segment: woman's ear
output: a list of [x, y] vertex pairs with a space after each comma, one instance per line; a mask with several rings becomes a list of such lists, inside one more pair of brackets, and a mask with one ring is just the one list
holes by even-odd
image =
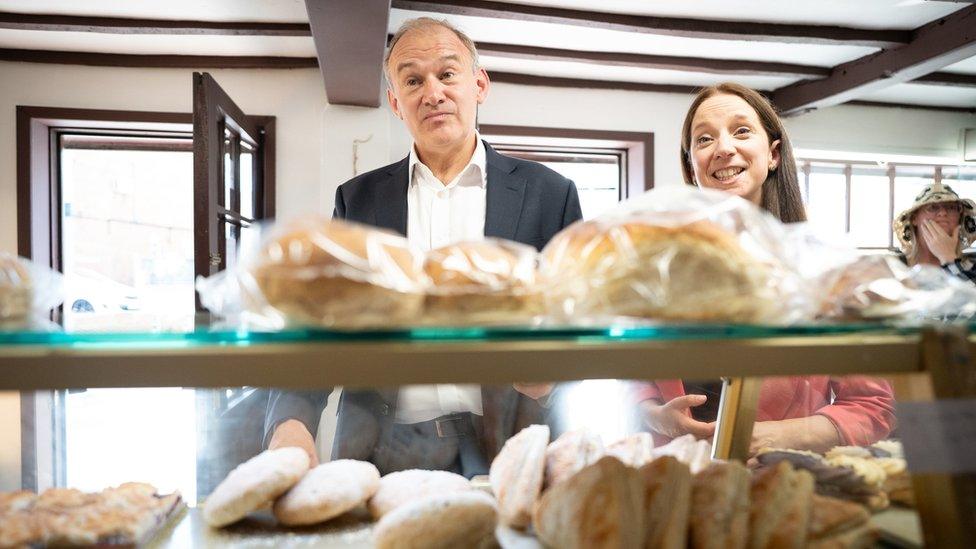
[[770, 145], [769, 152], [769, 171], [773, 171], [779, 167], [780, 161], [780, 148], [781, 140], [778, 139], [773, 141]]

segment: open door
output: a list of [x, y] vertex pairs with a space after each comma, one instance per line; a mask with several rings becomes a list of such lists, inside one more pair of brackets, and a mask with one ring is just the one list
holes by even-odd
[[[193, 73], [194, 220], [195, 276], [209, 276], [236, 265], [242, 235], [254, 229], [255, 221], [274, 218], [274, 117], [246, 115], [208, 73]], [[202, 499], [237, 465], [261, 451], [264, 417], [268, 395], [268, 390], [243, 387], [233, 387], [217, 390], [198, 389], [196, 393], [197, 421], [197, 494]], [[197, 295], [198, 325], [206, 325], [210, 319], [201, 306]]]
[[241, 237], [258, 220], [274, 217], [274, 117], [246, 115], [208, 73], [193, 73], [193, 87], [194, 191], [195, 197], [194, 214], [195, 276], [209, 276], [236, 264], [237, 253]]

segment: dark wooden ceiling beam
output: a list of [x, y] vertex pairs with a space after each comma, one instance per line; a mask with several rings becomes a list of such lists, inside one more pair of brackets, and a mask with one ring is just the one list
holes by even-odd
[[831, 72], [829, 68], [795, 64], [768, 62], [656, 55], [613, 52], [599, 52], [480, 42], [476, 45], [480, 55], [546, 61], [562, 61], [604, 65], [622, 66], [646, 69], [656, 69], [736, 75], [760, 75], [807, 78], [828, 76]]
[[372, 107], [379, 107], [382, 88], [382, 61], [385, 53], [391, 0], [305, 0], [320, 67], [325, 83], [326, 94], [330, 104]]
[[58, 15], [54, 14], [29, 14], [0, 12], [0, 28], [24, 30], [86, 32], [112, 34], [186, 35], [236, 35], [259, 36], [310, 36], [311, 32], [308, 23], [232, 22], [222, 22], [146, 19]]
[[0, 49], [0, 61], [115, 67], [182, 68], [201, 68], [258, 69], [290, 69], [316, 67], [318, 61], [314, 58], [286, 57], [181, 55], [140, 55], [126, 54], [14, 49]]
[[976, 74], [965, 74], [942, 72], [929, 74], [913, 80], [910, 82], [915, 83], [934, 85], [939, 85], [957, 87], [976, 87]]
[[614, 90], [673, 93], [691, 94], [697, 92], [700, 87], [696, 86], [669, 84], [637, 83], [633, 82], [542, 76], [494, 71], [489, 71], [489, 76], [492, 82], [563, 88], [580, 88]]
[[833, 26], [760, 23], [660, 17], [600, 12], [479, 0], [392, 0], [392, 8], [455, 15], [560, 24], [602, 29], [695, 38], [752, 41], [864, 46], [884, 48], [907, 43], [911, 40], [911, 31], [861, 29]]
[[835, 67], [828, 78], [803, 81], [775, 90], [770, 97], [783, 114], [789, 115], [847, 102], [858, 98], [866, 93], [921, 78], [951, 64], [976, 55], [976, 4], [959, 10], [913, 31], [913, 38], [910, 44], [869, 55]]

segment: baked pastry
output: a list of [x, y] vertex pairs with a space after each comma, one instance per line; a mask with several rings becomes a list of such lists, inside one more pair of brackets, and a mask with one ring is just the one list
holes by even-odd
[[273, 511], [279, 522], [288, 526], [309, 525], [325, 521], [338, 516], [363, 504], [376, 493], [379, 486], [380, 476], [377, 469], [372, 463], [347, 459], [342, 459], [321, 464], [307, 472], [294, 486], [274, 503]]
[[544, 490], [570, 477], [584, 467], [594, 462], [605, 454], [601, 437], [584, 430], [565, 432], [554, 441], [550, 443], [546, 451], [546, 462]]
[[743, 464], [736, 461], [716, 462], [692, 478], [692, 501], [690, 517], [690, 548], [722, 549], [740, 549], [746, 547], [749, 532], [750, 494], [750, 474]]
[[379, 521], [374, 530], [374, 541], [377, 549], [425, 549], [486, 548], [498, 546], [494, 533], [498, 518], [496, 503], [491, 497], [478, 491], [464, 491], [423, 497], [392, 510]]
[[664, 445], [653, 449], [652, 454], [655, 458], [662, 456], [672, 456], [690, 467], [692, 474], [696, 474], [708, 467], [711, 463], [712, 445], [707, 439], [696, 439], [694, 435], [687, 434], [676, 438]]
[[0, 323], [7, 321], [20, 321], [29, 316], [33, 295], [33, 283], [30, 275], [25, 265], [15, 256], [4, 252], [0, 252]]
[[788, 461], [780, 461], [774, 466], [765, 469], [754, 477], [751, 488], [750, 529], [749, 547], [753, 549], [784, 549], [793, 548], [802, 549], [805, 545], [809, 526], [812, 500], [814, 492], [814, 478], [807, 470], [795, 470]]
[[549, 427], [545, 425], [530, 425], [508, 439], [490, 466], [489, 476], [493, 492], [498, 502], [498, 508], [501, 522], [509, 526], [522, 529], [531, 523], [533, 509], [542, 489], [546, 459], [546, 451], [549, 441]]
[[644, 487], [637, 471], [611, 456], [605, 456], [595, 463], [584, 468], [567, 480], [556, 485], [546, 491], [535, 510], [533, 524], [538, 537], [546, 546], [564, 549], [585, 549], [642, 547], [644, 540]]
[[391, 511], [400, 506], [429, 495], [438, 495], [471, 490], [472, 486], [468, 479], [460, 475], [445, 471], [417, 470], [406, 470], [387, 474], [379, 480], [379, 486], [376, 492], [369, 500], [367, 506], [374, 519], [378, 520]]
[[242, 287], [247, 309], [283, 324], [299, 324], [332, 327], [374, 327], [406, 324], [420, 314], [426, 285], [422, 268], [423, 256], [411, 248], [403, 237], [386, 231], [339, 220], [304, 219], [289, 225], [263, 245], [257, 258], [247, 269], [251, 276], [242, 278]]
[[877, 537], [877, 532], [869, 523], [870, 515], [862, 505], [834, 498], [813, 494], [812, 507], [807, 539], [807, 547], [821, 549], [856, 549], [872, 547]]
[[650, 433], [644, 432], [638, 432], [607, 445], [605, 451], [606, 455], [610, 455], [616, 457], [621, 460], [624, 464], [637, 468], [651, 461], [654, 457], [653, 453], [654, 447], [653, 437]]
[[267, 450], [236, 467], [213, 491], [204, 503], [203, 518], [211, 527], [223, 527], [244, 518], [248, 513], [266, 506], [297, 483], [309, 468], [309, 456], [304, 450], [294, 447], [286, 447], [273, 450]]
[[72, 489], [50, 489], [38, 496], [27, 492], [0, 495], [0, 547], [55, 546], [135, 546], [144, 543], [173, 515], [182, 508], [182, 499], [178, 493], [160, 495], [153, 486], [141, 483], [127, 483], [98, 493], [87, 493]]
[[735, 235], [711, 222], [703, 220], [672, 227], [654, 225], [635, 218], [614, 223], [598, 219], [574, 224], [557, 234], [542, 252], [541, 273], [547, 285], [546, 299], [549, 311], [570, 319], [588, 316], [607, 315], [679, 320], [756, 322], [768, 317], [771, 308], [776, 306], [776, 293], [769, 290], [770, 270], [767, 265], [756, 260], [740, 246]]
[[[765, 467], [774, 465], [780, 461], [787, 460], [796, 468], [804, 469], [813, 474], [816, 482], [815, 490], [818, 494], [857, 502], [876, 510], [885, 509], [888, 505], [888, 500], [879, 483], [870, 481], [861, 475], [852, 467], [829, 463], [819, 454], [805, 451], [765, 448], [758, 452], [756, 458], [760, 465]], [[877, 473], [877, 469], [871, 467], [870, 471]]]
[[664, 456], [642, 466], [638, 472], [644, 488], [645, 549], [684, 549], [687, 545], [688, 524], [691, 505], [692, 475], [689, 467], [672, 456]]
[[461, 242], [432, 250], [425, 255], [424, 270], [431, 283], [425, 301], [425, 320], [430, 323], [455, 324], [460, 323], [477, 324], [524, 323], [542, 312], [541, 288], [536, 284], [536, 252], [534, 248], [519, 243], [497, 239]]

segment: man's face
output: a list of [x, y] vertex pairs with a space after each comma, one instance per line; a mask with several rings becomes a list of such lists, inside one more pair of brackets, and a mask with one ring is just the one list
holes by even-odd
[[448, 29], [438, 26], [427, 29], [410, 31], [401, 37], [390, 56], [388, 68], [391, 84], [388, 97], [393, 112], [405, 122], [420, 151], [443, 151], [461, 147], [474, 132], [477, 107], [487, 96], [490, 84], [487, 74], [483, 69], [472, 70], [473, 61], [467, 49], [454, 33]]

